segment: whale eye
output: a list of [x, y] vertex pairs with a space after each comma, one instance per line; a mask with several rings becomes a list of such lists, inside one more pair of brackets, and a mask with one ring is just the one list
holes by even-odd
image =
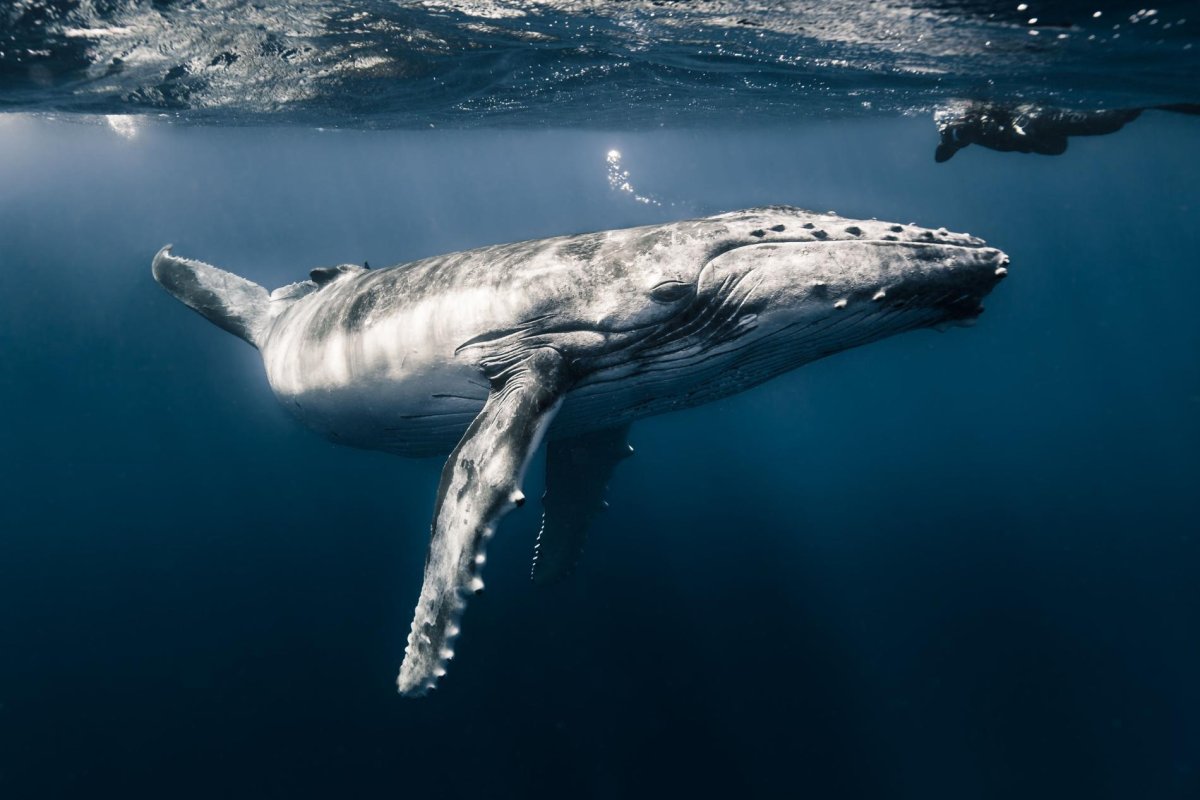
[[651, 291], [651, 298], [655, 301], [661, 303], [672, 303], [680, 300], [690, 295], [693, 290], [693, 285], [689, 283], [671, 280], [656, 285]]

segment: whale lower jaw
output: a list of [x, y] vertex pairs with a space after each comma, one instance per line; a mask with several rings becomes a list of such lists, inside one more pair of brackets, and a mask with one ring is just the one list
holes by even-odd
[[975, 326], [985, 309], [981, 307], [972, 315], [957, 319], [938, 322], [931, 326], [933, 330], [942, 333], [952, 330], [954, 328], [970, 328]]

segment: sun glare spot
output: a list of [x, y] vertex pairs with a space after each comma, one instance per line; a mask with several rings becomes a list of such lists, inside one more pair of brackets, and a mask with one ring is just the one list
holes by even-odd
[[132, 115], [105, 115], [105, 121], [112, 130], [123, 138], [131, 140], [137, 136], [138, 130], [138, 125], [137, 118]]

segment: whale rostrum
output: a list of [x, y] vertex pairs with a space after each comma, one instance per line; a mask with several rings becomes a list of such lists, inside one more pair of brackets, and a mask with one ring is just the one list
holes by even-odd
[[414, 457], [448, 453], [438, 489], [423, 582], [397, 683], [401, 694], [422, 695], [445, 673], [467, 596], [481, 590], [486, 545], [504, 514], [525, 502], [520, 486], [527, 463], [544, 438], [548, 441], [546, 494], [532, 577], [540, 583], [558, 579], [573, 568], [617, 463], [630, 454], [627, 433], [633, 420], [723, 398], [824, 356], [911, 329], [972, 322], [982, 311], [981, 300], [1007, 273], [1008, 257], [973, 236], [872, 220], [855, 220], [780, 206], [750, 209], [687, 221], [491, 246], [377, 269], [347, 265], [313, 270], [311, 278], [270, 292], [253, 282], [163, 248], [153, 260], [153, 275], [170, 293], [214, 323], [259, 348], [274, 395], [302, 422], [338, 443]]

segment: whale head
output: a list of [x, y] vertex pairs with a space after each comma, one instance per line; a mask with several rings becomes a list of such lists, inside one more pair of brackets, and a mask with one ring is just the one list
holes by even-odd
[[[625, 357], [635, 350], [641, 362], [651, 362], [680, 373], [691, 364], [714, 379], [725, 380], [732, 369], [741, 385], [755, 383], [818, 358], [908, 330], [971, 323], [982, 311], [982, 300], [1007, 274], [1008, 256], [973, 236], [887, 222], [855, 220], [786, 207], [769, 207], [697, 220], [658, 234], [652, 268], [637, 269], [641, 302], [624, 304], [632, 325]], [[714, 364], [723, 372], [715, 377]]]

